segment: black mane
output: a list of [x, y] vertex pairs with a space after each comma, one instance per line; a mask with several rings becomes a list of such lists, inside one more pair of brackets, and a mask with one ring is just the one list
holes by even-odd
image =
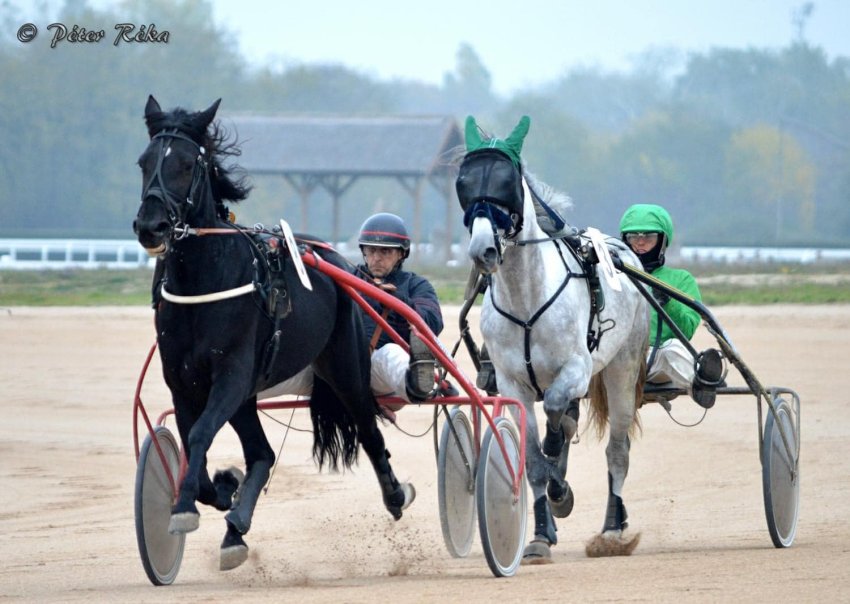
[[221, 161], [226, 157], [238, 157], [242, 153], [235, 135], [231, 141], [230, 133], [216, 120], [206, 129], [199, 117], [201, 112], [191, 113], [179, 107], [169, 112], [155, 112], [145, 117], [149, 136], [153, 136], [162, 131], [174, 129], [188, 136], [199, 145], [206, 149], [211, 160], [210, 180], [214, 199], [219, 203], [226, 201], [235, 203], [247, 198], [252, 188], [246, 175], [234, 176], [234, 173], [241, 173], [243, 169], [234, 163], [225, 168]]

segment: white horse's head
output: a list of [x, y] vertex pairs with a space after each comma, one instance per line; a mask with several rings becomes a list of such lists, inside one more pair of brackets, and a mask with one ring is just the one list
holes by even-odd
[[481, 274], [491, 274], [497, 272], [508, 239], [516, 234], [521, 223], [520, 214], [510, 212], [505, 208], [490, 202], [478, 201], [468, 214], [469, 218], [467, 222], [470, 233], [470, 239], [467, 254]]

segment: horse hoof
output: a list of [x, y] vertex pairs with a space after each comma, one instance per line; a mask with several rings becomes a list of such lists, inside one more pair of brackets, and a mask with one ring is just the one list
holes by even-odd
[[220, 555], [220, 570], [225, 571], [235, 569], [246, 561], [248, 557], [248, 547], [245, 545], [236, 545], [228, 547], [222, 547]]
[[404, 492], [405, 497], [405, 501], [401, 509], [403, 510], [408, 508], [412, 504], [416, 497], [416, 491], [414, 486], [410, 483], [403, 483], [401, 486]]
[[574, 505], [574, 495], [572, 490], [569, 485], [565, 483], [565, 490], [558, 499], [553, 499], [552, 495], [553, 495], [552, 483], [550, 483], [547, 492], [549, 499], [550, 508], [553, 515], [558, 518], [565, 518], [569, 516], [573, 509]]
[[637, 533], [632, 535], [624, 531], [615, 530], [602, 533], [595, 536], [589, 541], [586, 544], [585, 550], [588, 557], [601, 557], [624, 556], [631, 555], [639, 543], [641, 534]]
[[415, 499], [416, 495], [416, 491], [414, 487], [411, 483], [400, 483], [393, 497], [394, 500], [398, 494], [403, 496], [403, 500], [399, 505], [387, 504], [387, 508], [395, 520], [400, 520], [403, 514], [403, 510], [407, 509]]
[[213, 478], [213, 482], [217, 495], [217, 499], [214, 505], [218, 510], [225, 511], [231, 509], [238, 500], [239, 490], [244, 481], [245, 475], [239, 468], [232, 466], [224, 470], [220, 470], [216, 472]]
[[200, 514], [191, 512], [184, 512], [171, 515], [168, 530], [169, 533], [173, 535], [189, 533], [198, 529]]
[[534, 540], [524, 549], [521, 565], [539, 565], [552, 563], [551, 547], [547, 542]]

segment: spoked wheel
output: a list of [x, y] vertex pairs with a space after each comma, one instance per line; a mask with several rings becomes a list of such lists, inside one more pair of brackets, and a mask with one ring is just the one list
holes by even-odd
[[473, 444], [473, 431], [469, 420], [464, 412], [458, 407], [449, 412], [449, 419], [443, 427], [438, 456], [438, 497], [441, 525], [444, 541], [449, 552], [454, 558], [464, 558], [469, 552], [473, 541], [475, 518], [475, 448]]
[[527, 508], [525, 476], [521, 482], [518, 497], [514, 497], [510, 467], [515, 474], [524, 470], [519, 467], [519, 441], [515, 427], [506, 417], [497, 417], [494, 425], [505, 446], [507, 459], [503, 454], [493, 429], [488, 428], [482, 442], [476, 477], [476, 494], [479, 525], [483, 549], [489, 566], [494, 575], [498, 577], [514, 576], [521, 561], [526, 530]]
[[[176, 579], [182, 559], [186, 534], [175, 535], [169, 534], [168, 529], [174, 497], [174, 489], [152, 438], [148, 434], [141, 448], [137, 469], [135, 489], [135, 520], [137, 541], [143, 566], [150, 581], [155, 585], [170, 585]], [[180, 471], [180, 456], [178, 446], [171, 432], [165, 426], [157, 426], [153, 432], [162, 450], [172, 477], [177, 481]]]
[[[777, 548], [790, 547], [795, 537], [799, 506], [799, 457], [800, 445], [797, 418], [792, 406], [784, 399], [777, 397], [774, 401], [776, 413], [768, 412], [766, 417], [762, 455], [764, 504], [768, 527], [772, 541]], [[790, 450], [790, 455], [784, 441], [788, 443]]]

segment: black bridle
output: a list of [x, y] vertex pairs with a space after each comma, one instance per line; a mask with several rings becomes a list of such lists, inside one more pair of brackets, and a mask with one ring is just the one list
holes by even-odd
[[[175, 129], [170, 131], [163, 131], [151, 137], [151, 143], [159, 138], [159, 149], [154, 171], [150, 179], [143, 189], [141, 201], [142, 205], [149, 197], [162, 202], [168, 217], [172, 238], [181, 239], [187, 235], [189, 230], [185, 223], [189, 208], [195, 207], [195, 202], [203, 192], [204, 187], [209, 187], [209, 162], [205, 159], [206, 149], [191, 138]], [[171, 148], [169, 142], [174, 139], [179, 139], [190, 143], [199, 151], [194, 164], [191, 184], [185, 202], [167, 187], [162, 174], [163, 163]]]

